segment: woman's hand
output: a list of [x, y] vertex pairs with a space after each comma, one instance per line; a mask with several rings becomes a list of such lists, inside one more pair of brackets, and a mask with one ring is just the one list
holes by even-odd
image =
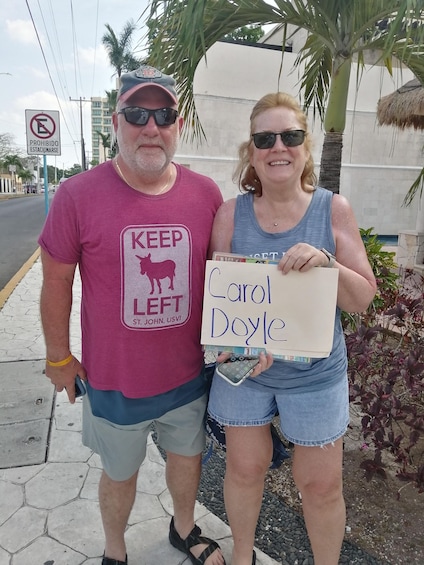
[[259, 363], [255, 367], [251, 374], [248, 376], [252, 377], [256, 377], [264, 371], [265, 371], [270, 368], [273, 363], [273, 357], [271, 353], [264, 354], [266, 353], [261, 352], [259, 356]]
[[[270, 368], [273, 363], [273, 358], [272, 354], [268, 353], [261, 352], [259, 356], [259, 363], [255, 367], [252, 372], [249, 376], [252, 377], [256, 377], [264, 371]], [[222, 352], [217, 358], [217, 363], [223, 363], [228, 359], [234, 354], [231, 352]]]
[[306, 243], [298, 243], [290, 248], [284, 254], [278, 265], [278, 269], [282, 271], [283, 274], [287, 274], [291, 270], [305, 272], [314, 267], [327, 267], [329, 262], [328, 257], [319, 249]]

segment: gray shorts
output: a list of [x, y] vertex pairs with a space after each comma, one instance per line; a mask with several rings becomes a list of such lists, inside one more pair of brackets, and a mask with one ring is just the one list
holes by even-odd
[[169, 411], [156, 420], [150, 420], [132, 425], [117, 425], [103, 418], [97, 417], [92, 414], [89, 398], [86, 394], [83, 399], [83, 422], [82, 443], [100, 455], [104, 471], [112, 480], [119, 481], [127, 480], [137, 472], [146, 455], [147, 439], [153, 422], [157, 432], [159, 446], [166, 451], [185, 456], [194, 456], [202, 452], [205, 446], [204, 417], [207, 400], [207, 395], [176, 409]]

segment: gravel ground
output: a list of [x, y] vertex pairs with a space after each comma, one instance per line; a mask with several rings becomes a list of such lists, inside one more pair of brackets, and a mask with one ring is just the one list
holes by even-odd
[[[262, 507], [256, 532], [256, 546], [283, 565], [313, 565], [312, 553], [306, 531], [303, 518], [272, 493], [265, 491]], [[222, 488], [225, 469], [225, 454], [218, 448], [214, 447], [211, 455], [203, 467], [197, 500], [227, 524]], [[344, 541], [339, 563], [345, 565], [387, 565], [387, 562], [376, 559], [352, 543]], [[156, 440], [155, 432], [152, 437]]]

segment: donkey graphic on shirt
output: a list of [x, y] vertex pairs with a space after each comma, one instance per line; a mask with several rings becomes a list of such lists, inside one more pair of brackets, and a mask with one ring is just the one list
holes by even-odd
[[162, 293], [161, 280], [169, 277], [169, 290], [174, 290], [173, 281], [174, 281], [176, 265], [174, 261], [169, 260], [154, 262], [151, 259], [151, 255], [150, 253], [145, 257], [143, 257], [136, 255], [140, 262], [140, 271], [141, 275], [147, 275], [151, 285], [150, 295], [154, 293], [155, 285], [155, 280], [160, 294]]
[[190, 315], [191, 305], [191, 268], [192, 242], [188, 229], [182, 225], [143, 225], [126, 227], [121, 233], [122, 311], [122, 321], [125, 326], [137, 330], [173, 327], [184, 324]]

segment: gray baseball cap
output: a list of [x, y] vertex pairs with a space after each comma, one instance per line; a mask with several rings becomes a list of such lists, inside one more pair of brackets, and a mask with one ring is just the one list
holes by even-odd
[[177, 95], [175, 88], [175, 81], [171, 76], [164, 74], [153, 66], [143, 65], [137, 69], [128, 73], [124, 74], [120, 76], [121, 84], [118, 94], [118, 100], [126, 102], [125, 101], [136, 92], [145, 87], [150, 87], [154, 86], [160, 89], [170, 96], [175, 104], [178, 102]]

